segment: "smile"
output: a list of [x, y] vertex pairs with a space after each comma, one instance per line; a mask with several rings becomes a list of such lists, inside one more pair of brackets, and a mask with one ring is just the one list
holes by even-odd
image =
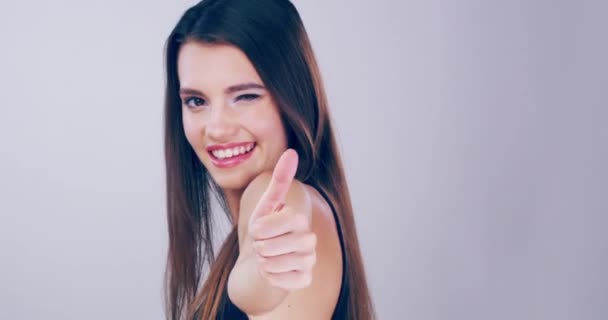
[[211, 160], [214, 165], [220, 168], [228, 168], [233, 167], [243, 162], [248, 159], [251, 155], [256, 145], [253, 141], [248, 143], [244, 143], [225, 145], [221, 146], [217, 145], [207, 148], [208, 153], [211, 155]]
[[215, 158], [222, 159], [229, 158], [233, 157], [250, 152], [253, 148], [254, 147], [254, 143], [250, 143], [246, 145], [237, 146], [232, 148], [220, 149], [212, 150], [211, 153]]

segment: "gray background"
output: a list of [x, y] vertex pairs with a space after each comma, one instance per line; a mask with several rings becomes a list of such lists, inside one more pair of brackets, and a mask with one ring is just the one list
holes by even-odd
[[[602, 1], [325, 1], [296, 1], [319, 59], [344, 155], [369, 282], [380, 319], [605, 319], [608, 315], [607, 169], [608, 157], [607, 35], [608, 6]], [[0, 1], [0, 319], [162, 319], [161, 289], [166, 247], [161, 123], [163, 90], [162, 48], [167, 34], [192, 1], [13, 1]]]

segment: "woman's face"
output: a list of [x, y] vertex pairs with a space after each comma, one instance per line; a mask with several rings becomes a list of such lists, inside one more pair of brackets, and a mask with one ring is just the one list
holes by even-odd
[[219, 44], [207, 44], [191, 41], [182, 45], [178, 57], [178, 74], [180, 85], [180, 95], [182, 102], [182, 119], [186, 137], [198, 157], [214, 179], [225, 190], [243, 190], [259, 173], [272, 169], [283, 151], [287, 149], [287, 139], [276, 105], [247, 56], [239, 49], [231, 45]]

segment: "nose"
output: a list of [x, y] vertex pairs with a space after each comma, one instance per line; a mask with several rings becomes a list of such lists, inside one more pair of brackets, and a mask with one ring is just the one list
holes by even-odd
[[226, 142], [231, 141], [236, 134], [238, 130], [238, 126], [233, 116], [230, 111], [229, 107], [225, 105], [217, 105], [215, 108], [211, 107], [210, 117], [208, 120], [206, 127], [206, 134], [210, 139], [211, 141], [222, 142]]

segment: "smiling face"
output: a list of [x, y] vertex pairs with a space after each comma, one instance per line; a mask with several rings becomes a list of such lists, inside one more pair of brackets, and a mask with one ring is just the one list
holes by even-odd
[[258, 175], [264, 171], [272, 170], [282, 152], [287, 149], [287, 139], [277, 106], [248, 58], [241, 50], [233, 46], [224, 44], [208, 44], [190, 41], [182, 45], [178, 57], [178, 73], [182, 106], [182, 117], [185, 134], [188, 141], [200, 160], [220, 187], [228, 193], [240, 192]]

